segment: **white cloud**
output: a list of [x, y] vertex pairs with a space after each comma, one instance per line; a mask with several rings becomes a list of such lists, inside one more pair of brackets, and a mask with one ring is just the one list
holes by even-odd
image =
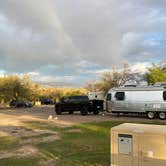
[[142, 63], [137, 63], [131, 66], [131, 72], [135, 73], [144, 74], [147, 72], [148, 72], [148, 68], [152, 66], [151, 65], [149, 62], [146, 62]]
[[74, 87], [74, 84], [72, 83], [74, 80], [75, 79], [74, 76], [60, 76], [54, 77], [56, 76], [51, 76], [41, 75], [40, 73], [36, 73], [32, 72], [33, 73], [29, 73], [31, 77], [32, 80], [36, 82], [44, 85], [55, 86], [71, 86], [73, 84]]
[[[87, 72], [87, 74], [97, 74], [109, 69], [114, 65], [120, 66], [125, 60], [132, 64], [136, 64], [141, 68], [143, 73], [144, 67], [138, 65], [148, 61], [157, 62], [165, 58], [166, 46], [166, 0], [111, 0], [72, 0], [68, 1], [64, 0], [14, 0], [0, 0], [0, 68], [9, 73], [18, 72], [16, 73], [35, 72], [44, 73], [48, 80], [52, 77], [63, 77], [67, 75], [80, 78], [80, 74]], [[49, 66], [55, 66], [52, 68]]]
[[[144, 62], [140, 63], [140, 62], [138, 63], [134, 63], [131, 65], [129, 65], [129, 68], [132, 73], [145, 74], [147, 71], [148, 73], [148, 68], [152, 66], [153, 65], [149, 62]], [[112, 68], [101, 68], [103, 69], [99, 69], [95, 70], [97, 69], [91, 70], [85, 70], [83, 71], [87, 73], [88, 74], [92, 74], [97, 76], [95, 77], [98, 77], [102, 75], [103, 73], [108, 72], [112, 72]], [[117, 70], [122, 71], [123, 69], [122, 67], [118, 67], [118, 69], [116, 66]]]

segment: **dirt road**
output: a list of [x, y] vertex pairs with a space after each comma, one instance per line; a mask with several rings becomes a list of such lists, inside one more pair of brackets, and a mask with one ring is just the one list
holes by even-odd
[[53, 106], [43, 106], [41, 107], [26, 108], [14, 109], [0, 109], [0, 125], [17, 125], [23, 121], [29, 121], [33, 120], [46, 121], [52, 123], [54, 123], [61, 126], [72, 125], [78, 123], [101, 122], [99, 121], [114, 121], [119, 120], [117, 121], [132, 122], [152, 122], [165, 123], [165, 120], [153, 119], [155, 120], [150, 120], [145, 117], [131, 116], [127, 116], [125, 115], [118, 117], [114, 115], [107, 113], [96, 115], [90, 114], [86, 116], [82, 116], [79, 112], [72, 115], [70, 115], [67, 113], [65, 113], [61, 115], [56, 115], [55, 111]]

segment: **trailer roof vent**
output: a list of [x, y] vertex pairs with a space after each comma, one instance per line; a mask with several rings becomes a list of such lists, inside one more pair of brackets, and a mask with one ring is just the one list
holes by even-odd
[[135, 84], [128, 84], [124, 85], [124, 87], [137, 87], [137, 85]]

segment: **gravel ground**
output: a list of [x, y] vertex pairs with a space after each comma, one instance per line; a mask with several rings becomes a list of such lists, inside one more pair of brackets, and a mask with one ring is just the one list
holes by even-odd
[[56, 115], [55, 111], [54, 110], [54, 106], [42, 106], [40, 107], [27, 108], [13, 109], [7, 109], [9, 108], [4, 109], [0, 109], [0, 120], [1, 118], [0, 125], [6, 124], [4, 125], [10, 124], [14, 124], [18, 125], [22, 121], [28, 120], [27, 121], [35, 120], [44, 121], [48, 121], [52, 123], [54, 123], [61, 126], [65, 125], [72, 125], [78, 123], [100, 122], [103, 121], [116, 121], [114, 120], [120, 121], [131, 122], [129, 121], [136, 122], [156, 122], [163, 123], [166, 121], [157, 119], [151, 120], [148, 119], [144, 116], [140, 117], [131, 115], [123, 115], [119, 117], [115, 116], [117, 115], [112, 115], [108, 113], [101, 113], [98, 115], [88, 114], [90, 115], [84, 116], [80, 115], [80, 113], [79, 112], [72, 114], [74, 115], [70, 115], [67, 113], [65, 113], [61, 115]]

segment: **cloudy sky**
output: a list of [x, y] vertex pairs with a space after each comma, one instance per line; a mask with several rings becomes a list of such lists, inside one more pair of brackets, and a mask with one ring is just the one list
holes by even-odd
[[143, 70], [152, 62], [157, 62], [166, 59], [166, 0], [87, 0], [0, 0], [0, 75], [9, 74], [22, 74], [27, 73], [31, 74], [33, 79], [44, 84], [63, 86], [82, 86], [87, 80], [96, 80], [102, 71], [110, 70], [112, 66], [121, 66], [123, 62], [128, 61], [135, 70]]

